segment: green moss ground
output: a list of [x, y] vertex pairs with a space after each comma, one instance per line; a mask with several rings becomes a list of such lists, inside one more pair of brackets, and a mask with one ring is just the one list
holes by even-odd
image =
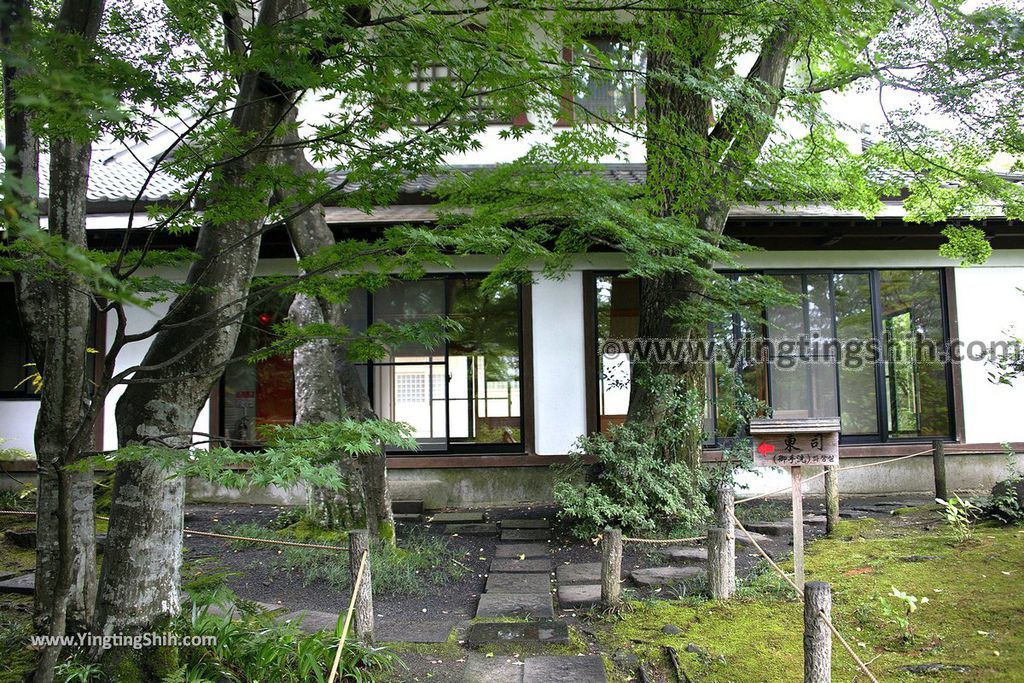
[[[967, 673], [945, 671], [925, 678], [938, 681], [1007, 681], [1024, 679], [1024, 527], [979, 526], [973, 540], [957, 545], [934, 510], [906, 510], [892, 520], [843, 522], [835, 539], [818, 540], [806, 550], [807, 579], [832, 583], [834, 622], [879, 679], [887, 681], [920, 680], [924, 677], [899, 670], [900, 666], [929, 663], [957, 664], [971, 667]], [[775, 576], [764, 575], [743, 590], [743, 597], [730, 602], [686, 601], [659, 601], [640, 603], [618, 621], [603, 621], [597, 635], [603, 649], [610, 652], [626, 648], [663, 668], [667, 665], [662, 645], [675, 646], [690, 677], [702, 681], [793, 681], [802, 679], [802, 609], [799, 603], [785, 596]], [[912, 615], [914, 638], [909, 645], [903, 641], [899, 627], [884, 617], [878, 598], [889, 593], [893, 587], [929, 600]], [[833, 648], [833, 680], [853, 680], [857, 672], [852, 660], [836, 641]], [[709, 654], [703, 657], [684, 651], [693, 642]], [[668, 623], [683, 630], [679, 635], [667, 636], [661, 630]]]

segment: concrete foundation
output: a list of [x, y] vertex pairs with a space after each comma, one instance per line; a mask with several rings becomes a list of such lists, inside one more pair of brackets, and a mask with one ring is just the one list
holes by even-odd
[[[426, 509], [544, 504], [553, 502], [554, 476], [547, 467], [497, 467], [493, 468], [399, 469], [388, 471], [393, 500], [422, 500]], [[886, 458], [843, 459], [841, 468], [857, 468], [840, 473], [840, 495], [934, 494], [931, 457], [919, 457], [869, 468], [860, 466], [882, 461]], [[1009, 464], [1005, 454], [947, 456], [946, 460], [947, 478], [950, 490], [963, 493], [987, 494], [995, 482], [1008, 477]], [[274, 487], [236, 490], [198, 480], [189, 480], [186, 494], [191, 502], [284, 505], [305, 505], [305, 489], [300, 486], [285, 489]], [[788, 495], [789, 474], [780, 468], [744, 473], [738, 478], [743, 486], [740, 496], [780, 491], [779, 497]], [[35, 482], [35, 473], [23, 460], [0, 477], [0, 491], [17, 490], [24, 483]], [[823, 477], [805, 483], [804, 492], [815, 496], [823, 493]], [[804, 468], [806, 479], [818, 473], [820, 468]], [[1015, 456], [1018, 469], [1024, 469], [1024, 453]]]

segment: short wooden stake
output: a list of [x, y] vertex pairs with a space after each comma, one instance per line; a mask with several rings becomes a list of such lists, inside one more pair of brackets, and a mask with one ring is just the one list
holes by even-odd
[[933, 442], [933, 464], [935, 487], [935, 496], [944, 500], [948, 500], [944, 454], [944, 442], [937, 440]]
[[[365, 530], [355, 530], [348, 533], [349, 546], [349, 561], [351, 580], [351, 586], [355, 587], [355, 632], [364, 642], [373, 642], [374, 621], [369, 540], [369, 532]], [[357, 584], [357, 579], [360, 565], [364, 552], [368, 554], [361, 581]]]
[[618, 605], [621, 599], [620, 592], [621, 587], [622, 541], [622, 529], [605, 528], [602, 538], [601, 591], [601, 600], [603, 605], [610, 607]]
[[809, 582], [804, 587], [804, 683], [831, 683], [832, 635], [827, 620], [831, 620], [831, 593], [830, 584], [822, 582]]
[[711, 597], [718, 600], [731, 598], [735, 593], [735, 542], [734, 533], [730, 539], [729, 528], [711, 527], [708, 531], [707, 547], [708, 551], [708, 580]]
[[833, 465], [825, 466], [824, 483], [826, 506], [826, 533], [831, 536], [835, 531], [839, 522], [839, 510], [840, 502], [839, 497], [838, 466]]
[[792, 514], [793, 536], [794, 582], [798, 588], [803, 588], [804, 580], [804, 549], [803, 526], [802, 483], [802, 468], [798, 466], [790, 467], [792, 482]]

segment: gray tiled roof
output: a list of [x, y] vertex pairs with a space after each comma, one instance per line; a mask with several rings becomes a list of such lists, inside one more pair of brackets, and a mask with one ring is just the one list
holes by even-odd
[[[141, 198], [144, 203], [155, 202], [166, 198], [183, 186], [182, 182], [159, 170], [149, 179], [149, 170], [140, 163], [133, 160], [127, 161], [117, 160], [101, 161], [94, 158], [90, 171], [90, 176], [87, 197], [89, 202], [121, 202], [134, 200], [145, 184], [146, 186]], [[43, 153], [40, 158], [40, 197], [45, 200], [49, 195], [49, 157]], [[0, 158], [0, 170], [4, 163]]]

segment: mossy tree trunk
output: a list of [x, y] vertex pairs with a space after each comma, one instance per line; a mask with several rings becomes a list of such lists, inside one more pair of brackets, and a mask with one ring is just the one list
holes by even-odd
[[[771, 130], [796, 34], [782, 23], [763, 38], [758, 59], [748, 73], [747, 82], [761, 94], [757, 105], [728, 106], [716, 117], [714, 104], [707, 90], [687, 85], [693, 69], [711, 69], [721, 62], [729, 44], [721, 36], [720, 17], [683, 11], [663, 14], [649, 21], [645, 108], [647, 164], [647, 189], [652, 213], [659, 217], [676, 218], [693, 224], [712, 242], [722, 235], [734, 197], [744, 182]], [[664, 446], [666, 459], [682, 459], [694, 467], [699, 467], [703, 432], [702, 416], [706, 399], [707, 361], [693, 355], [686, 359], [634, 358], [628, 421], [643, 425], [655, 436], [667, 410], [681, 398], [687, 405], [686, 436]], [[684, 345], [705, 340], [712, 320], [705, 302], [710, 295], [699, 273], [715, 265], [696, 258], [691, 267], [643, 279], [640, 290], [639, 337], [672, 341]], [[684, 256], [673, 252], [668, 258]]]

